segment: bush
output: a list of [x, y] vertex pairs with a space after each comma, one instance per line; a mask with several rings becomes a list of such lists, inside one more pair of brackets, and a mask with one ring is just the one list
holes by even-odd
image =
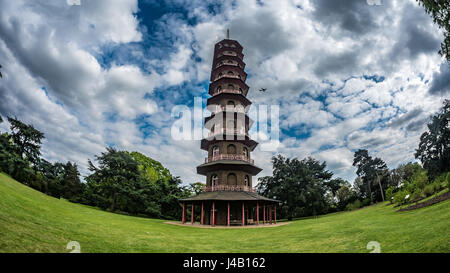
[[425, 189], [423, 188], [428, 184], [428, 179], [426, 171], [419, 171], [414, 174], [411, 179], [411, 183], [414, 184], [415, 188]]
[[406, 203], [410, 200], [411, 200], [411, 196], [408, 195], [410, 195], [408, 191], [404, 190], [397, 192], [394, 197], [394, 203], [398, 204], [399, 205]]
[[425, 196], [428, 196], [426, 197], [433, 195], [434, 193], [434, 186], [435, 185], [432, 184], [428, 185], [425, 187], [423, 193], [424, 191]]
[[353, 210], [360, 208], [362, 206], [362, 202], [361, 204], [360, 200], [357, 200], [352, 203], [350, 203], [346, 206], [346, 210], [350, 211]]
[[386, 191], [386, 199], [390, 201], [392, 204], [393, 200], [394, 192], [396, 188], [393, 186], [389, 187]]
[[421, 191], [423, 190], [417, 189], [416, 189], [411, 196], [410, 200], [415, 201], [417, 201], [425, 197], [425, 194]]
[[363, 200], [362, 203], [362, 207], [369, 206], [371, 204], [371, 200], [368, 198], [367, 198]]

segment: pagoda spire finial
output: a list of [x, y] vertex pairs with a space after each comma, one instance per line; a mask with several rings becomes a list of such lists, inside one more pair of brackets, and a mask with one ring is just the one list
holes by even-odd
[[229, 39], [230, 37], [230, 32], [228, 28], [227, 31], [226, 38]]

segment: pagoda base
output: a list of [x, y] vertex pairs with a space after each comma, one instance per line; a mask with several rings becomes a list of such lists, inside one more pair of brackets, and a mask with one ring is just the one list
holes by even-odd
[[218, 192], [212, 192], [202, 193], [193, 197], [180, 200], [182, 204], [182, 223], [194, 224], [196, 222], [200, 222], [201, 225], [220, 226], [241, 226], [267, 224], [276, 224], [276, 213], [278, 201], [263, 197], [255, 193], [249, 192], [234, 192], [220, 191]]

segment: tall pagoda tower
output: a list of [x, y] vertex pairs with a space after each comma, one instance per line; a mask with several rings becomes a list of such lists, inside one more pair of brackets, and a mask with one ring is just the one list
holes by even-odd
[[257, 175], [262, 169], [254, 165], [251, 153], [258, 143], [249, 137], [248, 132], [253, 122], [247, 115], [251, 102], [246, 98], [250, 88], [246, 83], [247, 74], [244, 70], [245, 66], [243, 59], [243, 48], [238, 41], [229, 39], [229, 33], [227, 29], [227, 38], [215, 44], [209, 90], [210, 97], [207, 101], [207, 108], [211, 111], [211, 115], [205, 118], [205, 127], [210, 131], [209, 136], [201, 140], [201, 149], [207, 151], [208, 155], [203, 164], [197, 166], [197, 173], [206, 176], [206, 186], [201, 193], [196, 196], [180, 200], [183, 206], [182, 223], [186, 222], [187, 212], [191, 214], [191, 223], [194, 224], [197, 215], [200, 224], [214, 225], [229, 225], [237, 224], [241, 225], [267, 223], [272, 223], [272, 216], [276, 223], [276, 205], [278, 201], [258, 195], [253, 188], [253, 176]]

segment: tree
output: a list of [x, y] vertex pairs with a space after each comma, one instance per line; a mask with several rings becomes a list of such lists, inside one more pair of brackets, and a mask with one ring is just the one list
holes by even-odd
[[437, 177], [440, 173], [450, 171], [450, 100], [444, 100], [442, 109], [434, 116], [429, 124], [427, 124], [428, 130], [421, 135], [418, 149], [416, 149], [415, 158], [419, 158], [431, 179]]
[[199, 182], [195, 182], [190, 184], [188, 189], [190, 190], [192, 196], [194, 196], [200, 194], [205, 186], [207, 186], [203, 183]]
[[36, 166], [39, 160], [40, 153], [40, 149], [42, 142], [43, 137], [44, 139], [44, 134], [37, 130], [32, 125], [28, 125], [15, 118], [8, 117], [8, 119], [10, 126], [12, 138], [18, 153], [23, 159], [29, 161]]
[[63, 167], [63, 176], [61, 182], [61, 196], [71, 201], [79, 201], [80, 198], [83, 191], [83, 185], [80, 180], [79, 176], [80, 176], [77, 165], [68, 161]]
[[47, 184], [47, 191], [45, 193], [54, 197], [59, 198], [61, 197], [61, 186], [63, 178], [65, 173], [64, 168], [64, 164], [57, 162], [53, 164], [44, 159], [41, 159], [38, 165], [38, 172], [42, 174], [43, 177]]
[[357, 167], [356, 173], [362, 180], [360, 191], [364, 196], [369, 198], [372, 204], [373, 200], [373, 193], [377, 194], [377, 190], [373, 190], [373, 184], [377, 183], [379, 187], [379, 191], [382, 201], [384, 201], [384, 191], [382, 185], [382, 180], [387, 177], [388, 171], [386, 164], [382, 159], [378, 158], [372, 158], [366, 149], [360, 149], [355, 152], [354, 157], [353, 166]]
[[427, 13], [431, 15], [435, 24], [444, 31], [444, 40], [441, 44], [441, 48], [439, 54], [447, 59], [447, 61], [450, 61], [450, 22], [449, 24], [450, 18], [450, 1], [446, 0], [417, 0], [425, 9]]
[[132, 158], [138, 162], [138, 168], [142, 176], [154, 183], [155, 183], [159, 180], [163, 180], [168, 181], [172, 176], [169, 170], [163, 167], [161, 163], [138, 152], [129, 153]]
[[104, 208], [108, 206], [111, 211], [115, 211], [119, 207], [119, 203], [125, 204], [127, 198], [135, 194], [134, 189], [135, 191], [135, 184], [139, 176], [138, 163], [132, 158], [128, 152], [122, 151], [118, 151], [111, 147], [107, 147], [106, 151], [95, 157], [100, 167], [97, 167], [88, 159], [89, 169], [93, 174], [89, 175], [86, 179], [89, 187], [91, 187], [93, 196], [100, 197], [98, 205]]
[[289, 159], [279, 155], [276, 157], [272, 157], [273, 169], [273, 175], [260, 178], [260, 182], [257, 187], [259, 193], [270, 198], [273, 198], [281, 201], [281, 217], [287, 217], [290, 221], [293, 217], [322, 214], [326, 212], [327, 204], [325, 196], [327, 190], [324, 182], [331, 180], [332, 173], [326, 170], [326, 162], [321, 163], [313, 158], [307, 158], [299, 161], [297, 158]]
[[178, 177], [174, 177], [170, 174], [169, 170], [163, 167], [161, 163], [137, 152], [118, 151], [112, 148], [107, 148], [107, 151], [96, 157], [98, 164], [98, 168], [89, 160], [89, 169], [92, 173], [86, 179], [87, 183], [84, 198], [87, 204], [96, 206], [113, 211], [117, 210], [137, 215], [141, 214], [153, 217], [174, 219], [180, 217], [180, 206], [178, 199], [190, 196], [190, 192], [187, 188], [180, 186], [182, 182]]
[[346, 183], [341, 184], [341, 187], [337, 190], [336, 194], [337, 204], [338, 210], [344, 210], [348, 204], [356, 200], [356, 195], [351, 186], [347, 181], [345, 181]]

